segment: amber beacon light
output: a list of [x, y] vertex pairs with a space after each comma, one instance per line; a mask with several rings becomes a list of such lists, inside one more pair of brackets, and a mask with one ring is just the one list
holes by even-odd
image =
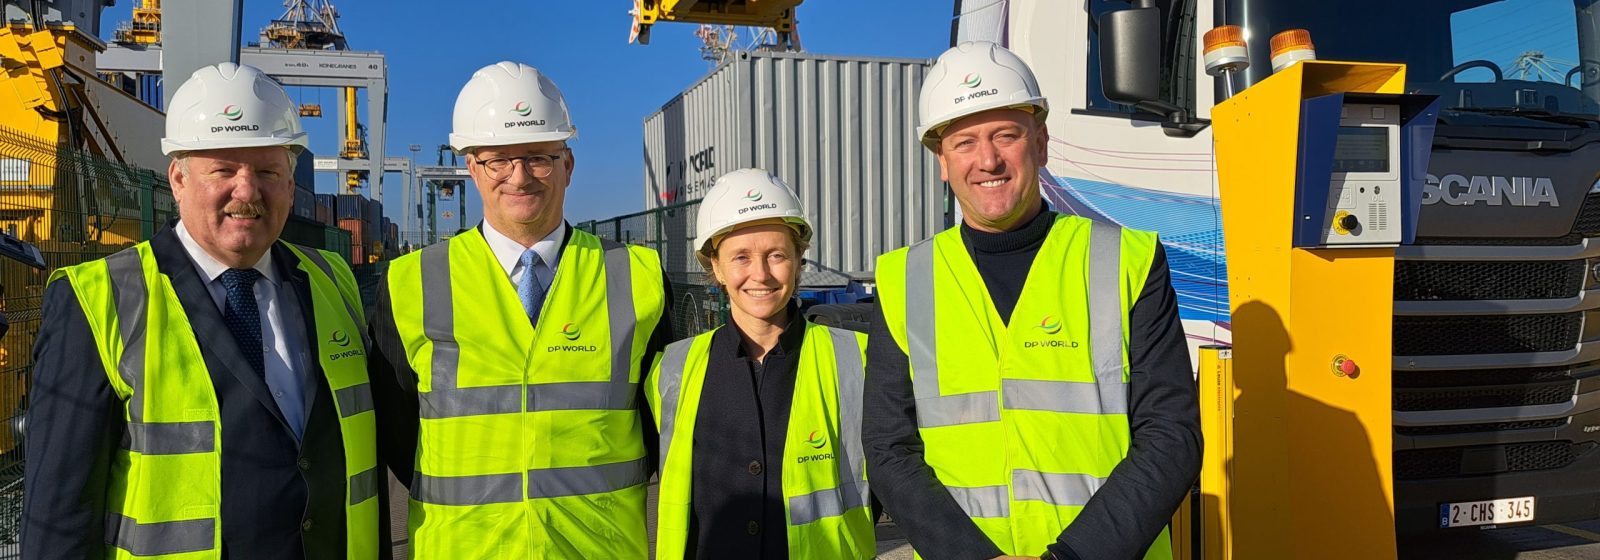
[[1279, 33], [1273, 36], [1270, 42], [1272, 70], [1276, 73], [1300, 60], [1316, 60], [1315, 50], [1309, 32], [1303, 29], [1290, 29]]

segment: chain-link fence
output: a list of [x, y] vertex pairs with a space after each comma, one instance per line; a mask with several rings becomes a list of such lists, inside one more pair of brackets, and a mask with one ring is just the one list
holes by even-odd
[[10, 322], [10, 330], [0, 341], [0, 416], [6, 419], [0, 423], [0, 556], [15, 556], [22, 496], [23, 453], [19, 427], [22, 412], [26, 409], [32, 346], [40, 324], [42, 296], [50, 270], [107, 256], [149, 237], [176, 214], [176, 206], [164, 174], [116, 162], [71, 149], [66, 149], [21, 132], [0, 127], [0, 230], [39, 248], [48, 269], [40, 271], [11, 260], [0, 259], [0, 305]]
[[663, 268], [673, 285], [671, 308], [674, 339], [682, 339], [701, 333], [727, 321], [728, 305], [726, 295], [709, 281], [694, 256], [695, 217], [699, 200], [603, 220], [583, 222], [574, 226], [606, 239], [649, 247], [660, 253]]

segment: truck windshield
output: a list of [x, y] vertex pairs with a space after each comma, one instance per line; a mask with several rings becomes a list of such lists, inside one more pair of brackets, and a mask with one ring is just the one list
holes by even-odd
[[1600, 4], [1593, 0], [1412, 0], [1400, 3], [1384, 0], [1350, 0], [1333, 2], [1226, 0], [1219, 21], [1245, 26], [1253, 63], [1247, 72], [1251, 84], [1270, 74], [1270, 36], [1285, 29], [1302, 28], [1310, 30], [1318, 59], [1406, 63], [1408, 87], [1414, 91], [1439, 95], [1445, 110], [1593, 119], [1600, 115]]

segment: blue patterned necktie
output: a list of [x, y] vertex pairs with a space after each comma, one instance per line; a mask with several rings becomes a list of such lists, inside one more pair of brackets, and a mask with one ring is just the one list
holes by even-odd
[[543, 261], [535, 250], [527, 249], [518, 260], [523, 270], [523, 274], [518, 283], [517, 291], [525, 312], [531, 323], [536, 325], [540, 309], [546, 295], [546, 290], [539, 279], [537, 272]]
[[220, 279], [226, 292], [226, 301], [223, 315], [224, 323], [235, 339], [242, 353], [258, 375], [264, 375], [264, 360], [259, 310], [254, 295], [253, 284], [263, 275], [255, 269], [229, 269], [222, 273]]

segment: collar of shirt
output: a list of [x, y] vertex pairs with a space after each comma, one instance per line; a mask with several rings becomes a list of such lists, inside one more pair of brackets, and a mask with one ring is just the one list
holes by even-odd
[[[521, 256], [528, 248], [497, 231], [486, 220], [482, 222], [482, 234], [498, 261], [502, 266], [508, 277], [516, 276], [517, 268]], [[541, 258], [552, 275], [558, 264], [562, 242], [570, 225], [563, 221], [562, 225], [534, 244], [532, 248]]]
[[[213, 282], [217, 281], [221, 274], [230, 268], [216, 260], [203, 249], [187, 230], [185, 224], [180, 220], [176, 226], [176, 234], [199, 272], [208, 285]], [[279, 279], [272, 265], [272, 251], [270, 247], [252, 267], [262, 274], [262, 276], [276, 287], [279, 283]]]
[[[774, 356], [793, 355], [797, 353], [803, 343], [806, 327], [805, 320], [798, 308], [797, 300], [792, 299], [787, 305], [788, 320], [776, 346], [768, 351], [767, 356], [769, 360]], [[742, 337], [739, 333], [738, 326], [730, 321], [720, 334], [733, 342], [732, 346], [735, 350], [735, 357], [743, 359], [751, 359], [742, 341]]]

